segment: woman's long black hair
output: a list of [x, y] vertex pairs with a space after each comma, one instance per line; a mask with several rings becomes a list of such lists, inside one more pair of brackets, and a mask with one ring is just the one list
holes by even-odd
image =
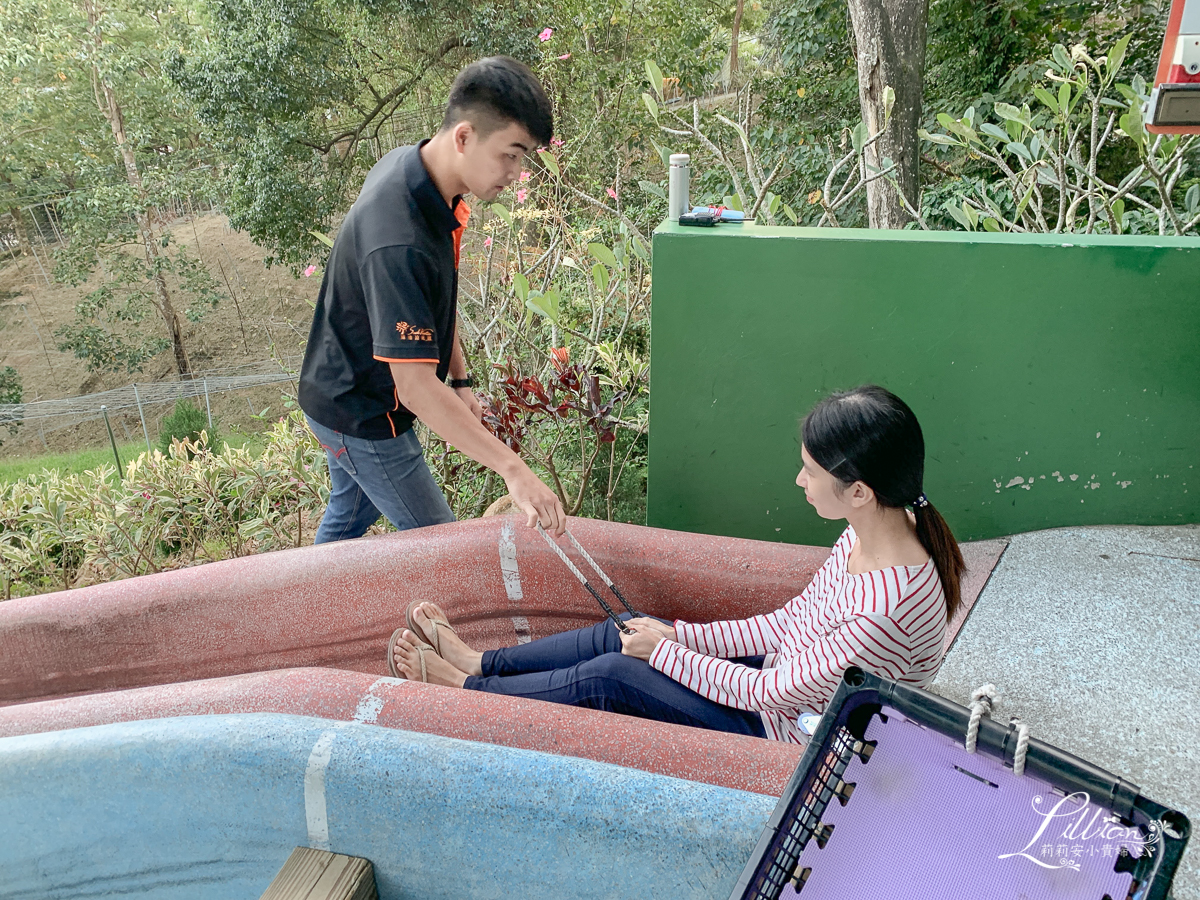
[[960, 581], [965, 565], [957, 543], [942, 515], [923, 497], [924, 445], [922, 431], [912, 410], [898, 397], [878, 385], [866, 385], [852, 390], [835, 393], [820, 402], [802, 421], [802, 439], [804, 447], [815, 462], [846, 485], [861, 481], [872, 489], [879, 505], [889, 508], [914, 507], [917, 537], [935, 563], [947, 600], [947, 619], [953, 616], [960, 603]]

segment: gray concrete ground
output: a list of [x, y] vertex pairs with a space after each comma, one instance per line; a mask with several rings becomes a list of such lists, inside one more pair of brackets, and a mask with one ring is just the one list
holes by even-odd
[[[973, 688], [992, 681], [1002, 694], [992, 718], [1002, 722], [1018, 714], [1037, 737], [1140, 785], [1143, 795], [1188, 814], [1195, 828], [1200, 822], [1200, 602], [1200, 525], [1165, 527], [1097, 527], [1048, 530], [1014, 536], [937, 675], [933, 691], [965, 705]], [[1175, 900], [1200, 900], [1200, 838], [1193, 836], [1175, 880]]]

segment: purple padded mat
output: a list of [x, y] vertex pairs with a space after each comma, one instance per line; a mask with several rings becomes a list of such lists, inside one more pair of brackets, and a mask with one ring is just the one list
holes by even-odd
[[1029, 774], [1018, 778], [998, 760], [982, 753], [967, 754], [960, 743], [914, 723], [885, 706], [886, 723], [873, 716], [864, 737], [878, 743], [868, 762], [853, 756], [842, 779], [856, 785], [844, 806], [835, 797], [820, 816], [824, 827], [833, 826], [822, 849], [814, 837], [801, 852], [795, 871], [812, 868], [799, 893], [787, 883], [780, 900], [938, 900], [968, 896], [977, 900], [1126, 900], [1132, 875], [1113, 871], [1121, 845], [1136, 857], [1140, 851], [1136, 829], [1127, 829], [1082, 794], [1067, 796]]

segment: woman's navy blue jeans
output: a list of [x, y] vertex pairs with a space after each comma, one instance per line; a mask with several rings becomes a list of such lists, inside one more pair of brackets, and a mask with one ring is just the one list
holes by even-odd
[[[463, 688], [613, 712], [649, 719], [759, 737], [766, 737], [759, 713], [740, 710], [711, 701], [651, 667], [646, 661], [621, 654], [620, 634], [609, 619], [597, 625], [550, 636], [512, 647], [482, 653], [482, 676], [468, 676]], [[762, 657], [748, 657], [737, 661], [761, 669]]]

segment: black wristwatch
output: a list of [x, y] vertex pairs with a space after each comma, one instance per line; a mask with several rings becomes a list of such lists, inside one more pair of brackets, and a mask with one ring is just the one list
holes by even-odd
[[454, 389], [467, 388], [472, 388], [474, 383], [471, 377], [460, 379], [451, 379], [447, 382], [450, 387]]

